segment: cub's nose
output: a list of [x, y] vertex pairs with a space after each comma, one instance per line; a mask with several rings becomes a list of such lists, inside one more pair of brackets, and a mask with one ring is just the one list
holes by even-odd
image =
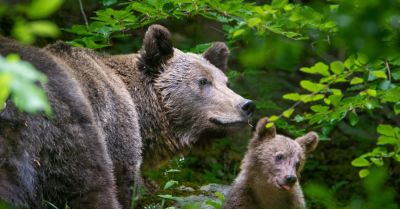
[[288, 175], [286, 176], [285, 177], [285, 183], [289, 185], [294, 185], [296, 183], [297, 179], [297, 177], [293, 175]]
[[250, 100], [247, 100], [243, 103], [242, 103], [240, 107], [243, 112], [249, 117], [253, 114], [256, 108], [256, 106], [254, 102]]

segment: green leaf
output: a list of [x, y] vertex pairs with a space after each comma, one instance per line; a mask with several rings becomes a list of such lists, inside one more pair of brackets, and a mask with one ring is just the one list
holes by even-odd
[[18, 56], [12, 56], [8, 55], [6, 59], [0, 56], [0, 72], [8, 74], [12, 77], [10, 86], [11, 94], [11, 99], [18, 109], [25, 111], [29, 113], [36, 113], [40, 111], [44, 111], [47, 116], [51, 116], [52, 112], [45, 93], [36, 83], [43, 84], [47, 82], [47, 77], [43, 74], [37, 71], [30, 63], [23, 61], [19, 60]]
[[278, 8], [282, 8], [286, 5], [288, 4], [288, 0], [273, 0], [271, 4], [272, 6]]
[[373, 89], [367, 89], [366, 92], [367, 94], [373, 97], [376, 97], [377, 95], [377, 91]]
[[269, 117], [268, 120], [272, 122], [273, 122], [279, 119], [279, 117], [275, 115], [273, 115]]
[[[4, 104], [9, 96], [11, 88], [10, 90], [10, 88], [12, 77], [10, 74], [6, 73], [1, 73], [0, 75], [0, 109], [1, 111], [4, 107]], [[0, 71], [1, 72], [1, 68]]]
[[249, 18], [247, 22], [249, 26], [249, 27], [253, 27], [259, 25], [261, 23], [261, 19], [259, 18], [250, 18], [250, 20]]
[[344, 70], [344, 64], [340, 61], [335, 61], [331, 63], [330, 66], [332, 72], [336, 74], [341, 74]]
[[47, 17], [59, 9], [59, 8], [62, 4], [64, 0], [33, 0], [31, 4], [26, 10], [27, 13], [29, 17], [34, 19], [43, 18]]
[[268, 129], [274, 126], [274, 123], [272, 122], [270, 122], [266, 124], [265, 127], [267, 129]]
[[300, 68], [300, 71], [311, 74], [320, 74], [324, 76], [329, 76], [330, 74], [328, 70], [330, 68], [327, 65], [321, 62], [318, 62], [313, 66], [309, 68], [307, 67]]
[[300, 82], [300, 86], [305, 89], [309, 91], [315, 93], [313, 92], [318, 92], [324, 89], [325, 87], [325, 85], [316, 83], [311, 82], [313, 81], [306, 80], [304, 80]]
[[328, 97], [328, 98], [333, 106], [337, 106], [340, 102], [343, 96], [336, 95], [332, 95]]
[[377, 145], [378, 143], [378, 145], [393, 144], [399, 144], [400, 142], [400, 141], [393, 137], [387, 136], [380, 136], [378, 139]]
[[283, 112], [283, 116], [287, 118], [291, 118], [289, 117], [293, 114], [294, 110], [295, 109], [291, 108]]
[[354, 111], [350, 111], [349, 116], [350, 125], [353, 126], [354, 126], [359, 122], [359, 118], [356, 112], [357, 111], [352, 110]]
[[220, 209], [221, 207], [221, 203], [218, 202], [213, 200], [206, 200], [206, 202], [205, 203], [215, 209]]
[[373, 163], [378, 166], [383, 166], [384, 162], [383, 162], [382, 158], [378, 157], [371, 157], [370, 159], [372, 163]]
[[323, 94], [315, 94], [317, 95], [313, 95], [311, 99], [313, 100], [311, 101], [318, 101], [325, 98], [325, 95]]
[[396, 115], [400, 114], [400, 102], [399, 102], [395, 103], [395, 105], [393, 107], [394, 111]]
[[35, 21], [27, 24], [27, 26], [32, 34], [34, 34], [38, 36], [47, 37], [52, 37], [52, 38], [56, 37], [60, 35], [60, 33], [59, 29], [57, 25], [50, 21]]
[[374, 77], [378, 78], [387, 79], [387, 76], [385, 72], [383, 71], [372, 71], [370, 72]]
[[357, 61], [361, 64], [366, 64], [368, 61], [368, 57], [364, 54], [358, 53], [357, 56]]
[[223, 194], [220, 192], [216, 192], [214, 193], [218, 199], [222, 202], [223, 202], [225, 198]]
[[364, 79], [359, 77], [355, 77], [351, 80], [350, 84], [353, 85], [360, 84], [364, 82]]
[[355, 159], [351, 162], [352, 166], [357, 167], [362, 167], [369, 166], [370, 164], [370, 162], [364, 158], [363, 157], [359, 157]]
[[238, 29], [240, 30], [236, 30], [233, 34], [232, 37], [235, 38], [243, 34], [245, 31], [244, 29]]
[[377, 128], [377, 132], [382, 135], [393, 137], [395, 136], [395, 129], [390, 125], [380, 124]]
[[318, 113], [323, 113], [328, 111], [329, 109], [329, 107], [328, 106], [318, 105], [314, 105], [310, 107], [311, 110]]
[[319, 62], [315, 64], [312, 68], [316, 68], [314, 69], [322, 75], [325, 76], [329, 76], [330, 74], [328, 70], [329, 69], [327, 65], [321, 62]]
[[174, 200], [178, 200], [179, 198], [180, 197], [176, 197], [168, 194], [166, 195], [161, 195], [163, 194], [159, 195], [156, 195], [159, 197], [163, 199]]
[[392, 102], [396, 103], [400, 101], [400, 87], [396, 87], [396, 88], [389, 89], [385, 91], [384, 92], [382, 99], [383, 102]]
[[173, 180], [169, 180], [169, 181], [165, 183], [164, 188], [164, 190], [166, 190], [170, 188], [175, 185], [178, 185], [180, 183], [177, 181]]
[[344, 65], [346, 68], [351, 69], [352, 69], [353, 65], [355, 64], [355, 60], [354, 56], [351, 56], [345, 60]]
[[397, 80], [395, 81], [400, 80], [400, 70], [396, 70], [398, 71], [392, 73], [392, 76], [393, 80]]
[[334, 94], [332, 95], [336, 95], [341, 96], [342, 95], [342, 91], [339, 89], [330, 89], [330, 91]]
[[371, 172], [367, 169], [363, 169], [359, 171], [359, 175], [362, 179], [363, 178], [369, 175], [370, 173]]
[[298, 101], [300, 99], [300, 95], [297, 93], [290, 93], [283, 95], [283, 98], [287, 100]]

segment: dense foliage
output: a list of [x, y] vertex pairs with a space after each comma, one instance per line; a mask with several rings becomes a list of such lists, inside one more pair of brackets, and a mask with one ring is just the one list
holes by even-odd
[[[213, 41], [222, 40], [228, 43], [232, 51], [230, 77], [233, 89], [257, 102], [258, 111], [255, 119], [267, 114], [276, 126], [280, 132], [296, 137], [309, 130], [317, 130], [321, 136], [321, 146], [309, 161], [304, 174], [307, 181], [322, 182], [329, 187], [311, 184], [305, 189], [311, 208], [398, 208], [396, 202], [400, 201], [400, 169], [400, 50], [400, 3], [395, 0], [309, 1], [298, 1], [278, 0], [253, 2], [240, 0], [221, 1], [217, 0], [161, 0], [127, 1], [118, 0], [84, 1], [79, 9], [76, 2], [68, 1], [61, 7], [59, 14], [53, 14], [53, 22], [41, 19], [53, 13], [62, 2], [57, 0], [43, 8], [43, 13], [30, 9], [47, 1], [35, 0], [24, 6], [0, 4], [0, 15], [5, 22], [0, 24], [3, 34], [12, 36], [26, 43], [33, 43], [37, 37], [53, 37], [60, 34], [54, 22], [63, 27], [62, 38], [72, 45], [106, 51], [110, 53], [132, 52], [139, 50], [141, 38], [140, 32], [152, 23], [160, 23], [171, 29], [178, 48], [200, 53]], [[180, 159], [176, 159], [158, 171], [150, 171], [146, 174], [165, 186], [156, 200], [164, 207], [169, 200], [178, 200], [168, 191], [180, 184], [229, 183], [238, 172], [238, 164], [245, 149], [248, 133], [215, 142], [211, 149]], [[0, 105], [8, 97], [10, 88], [7, 82], [0, 82]], [[3, 73], [6, 60], [0, 59], [0, 80], [8, 81], [9, 76]], [[33, 80], [46, 81], [39, 73]], [[387, 198], [374, 198], [378, 194]], [[209, 202], [217, 208], [219, 203]], [[68, 15], [82, 17], [71, 19]], [[90, 16], [89, 21], [85, 21], [86, 15]], [[49, 41], [41, 38], [42, 44]], [[358, 176], [368, 178], [359, 180]], [[387, 187], [389, 183], [395, 189]]]

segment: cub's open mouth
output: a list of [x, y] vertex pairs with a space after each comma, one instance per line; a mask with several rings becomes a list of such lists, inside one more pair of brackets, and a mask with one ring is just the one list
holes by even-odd
[[249, 124], [249, 119], [232, 120], [226, 119], [222, 119], [211, 117], [213, 118], [209, 118], [209, 121], [217, 125], [224, 126], [242, 126], [248, 124]]
[[284, 190], [288, 191], [292, 189], [293, 186], [292, 186], [285, 184], [280, 184], [279, 186]]

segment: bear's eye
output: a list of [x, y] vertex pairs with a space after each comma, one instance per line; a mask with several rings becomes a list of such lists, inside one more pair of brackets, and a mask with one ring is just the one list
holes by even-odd
[[280, 161], [284, 159], [284, 155], [283, 154], [279, 154], [275, 156], [275, 160], [278, 161]]
[[211, 83], [208, 79], [204, 78], [201, 78], [198, 82], [200, 86], [203, 86], [211, 84]]

